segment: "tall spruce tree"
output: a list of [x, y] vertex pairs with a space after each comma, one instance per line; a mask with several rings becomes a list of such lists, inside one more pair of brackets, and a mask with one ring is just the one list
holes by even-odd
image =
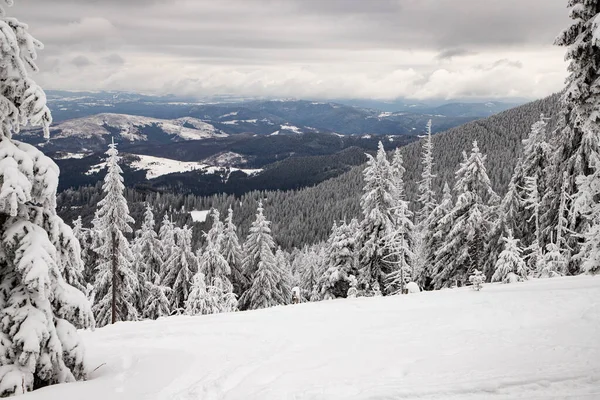
[[420, 204], [420, 209], [418, 213], [418, 221], [420, 225], [425, 222], [436, 206], [436, 202], [435, 193], [433, 189], [433, 180], [437, 176], [433, 174], [433, 146], [431, 129], [433, 121], [429, 120], [427, 126], [427, 134], [421, 138], [423, 138], [423, 146], [421, 162], [422, 164], [422, 170], [421, 179], [419, 182], [419, 194], [418, 201]]
[[[557, 220], [556, 212], [559, 208], [560, 196], [563, 171], [567, 173], [569, 180], [566, 193], [579, 199], [568, 228], [574, 233], [569, 236], [568, 241], [574, 253], [578, 253], [582, 241], [586, 241], [584, 253], [573, 260], [578, 261], [588, 257], [591, 243], [594, 239], [592, 226], [594, 218], [589, 212], [599, 200], [597, 196], [584, 194], [591, 186], [583, 181], [578, 186], [577, 179], [581, 176], [589, 177], [594, 174], [595, 160], [599, 157], [600, 117], [597, 111], [600, 107], [600, 51], [598, 17], [600, 13], [600, 0], [569, 0], [570, 17], [573, 21], [571, 26], [565, 30], [557, 37], [555, 44], [567, 48], [565, 59], [569, 61], [567, 86], [562, 96], [562, 107], [557, 140], [559, 145], [555, 162], [556, 170], [548, 181], [551, 186], [548, 195], [550, 205], [544, 220], [556, 224]], [[581, 263], [570, 263], [570, 272], [577, 272]]]
[[388, 275], [393, 271], [390, 263], [384, 259], [390, 254], [390, 248], [386, 245], [386, 241], [394, 230], [396, 218], [394, 214], [394, 209], [399, 189], [399, 185], [394, 184], [394, 179], [403, 171], [399, 168], [392, 169], [386, 155], [383, 145], [380, 141], [376, 157], [368, 156], [367, 166], [364, 171], [364, 193], [361, 199], [361, 206], [363, 213], [363, 219], [361, 223], [361, 232], [358, 255], [360, 268], [359, 283], [365, 290], [371, 290], [375, 287], [383, 288]]
[[323, 299], [342, 298], [346, 297], [353, 278], [355, 279], [358, 274], [358, 270], [356, 249], [357, 241], [356, 228], [358, 228], [358, 221], [354, 220], [349, 224], [344, 222], [338, 226], [334, 224], [326, 249], [326, 257], [325, 262], [328, 268], [319, 281], [319, 290]]
[[254, 309], [265, 308], [277, 305], [286, 304], [287, 300], [278, 286], [281, 276], [280, 271], [276, 264], [276, 259], [273, 251], [275, 243], [271, 235], [270, 223], [263, 214], [263, 206], [261, 201], [258, 206], [256, 219], [252, 224], [247, 240], [244, 246], [246, 255], [243, 263], [245, 273], [251, 283], [250, 287], [245, 291], [240, 300], [241, 304], [244, 309]]
[[490, 226], [489, 218], [491, 214], [489, 205], [489, 201], [498, 198], [493, 190], [484, 164], [486, 157], [482, 155], [476, 142], [474, 142], [470, 157], [464, 155], [464, 159], [456, 173], [456, 179], [455, 190], [458, 197], [453, 210], [440, 222], [447, 223], [451, 221], [452, 227], [442, 242], [440, 248], [436, 253], [436, 259], [435, 264], [440, 267], [433, 280], [436, 288], [451, 286], [455, 281], [463, 285], [468, 281], [468, 276], [483, 264], [485, 240]]
[[14, 140], [10, 137], [27, 124], [42, 127], [47, 139], [51, 120], [44, 92], [28, 75], [27, 68], [37, 71], [35, 63], [36, 50], [43, 46], [27, 32], [28, 26], [8, 16], [0, 8], [0, 78], [0, 212], [0, 397], [16, 395], [47, 385], [68, 382], [85, 378], [84, 347], [78, 337], [77, 328], [93, 327], [94, 321], [87, 301], [83, 293], [67, 283], [61, 274], [67, 265], [74, 270], [82, 270], [78, 244], [71, 229], [56, 215], [56, 196], [59, 170], [55, 163], [34, 147]]
[[138, 319], [138, 312], [136, 308], [136, 294], [138, 290], [138, 279], [132, 268], [134, 257], [125, 234], [133, 232], [130, 224], [134, 222], [129, 213], [127, 202], [123, 194], [125, 188], [123, 183], [122, 170], [118, 164], [120, 159], [116, 145], [113, 139], [107, 152], [107, 173], [104, 179], [103, 188], [105, 196], [98, 204], [97, 216], [94, 222], [94, 228], [98, 235], [98, 247], [94, 250], [98, 255], [97, 273], [95, 279], [95, 303], [93, 307], [97, 323], [101, 326], [119, 321], [129, 321]]
[[522, 250], [519, 246], [519, 240], [512, 237], [512, 232], [509, 232], [507, 237], [503, 237], [504, 249], [500, 254], [495, 266], [495, 271], [492, 277], [491, 282], [497, 282], [510, 283], [510, 273], [519, 276], [523, 279], [527, 279], [527, 270], [525, 262], [522, 257]]
[[243, 288], [247, 285], [247, 281], [242, 271], [243, 253], [239, 241], [237, 233], [237, 228], [233, 221], [233, 211], [231, 207], [229, 207], [223, 233], [223, 238], [221, 248], [221, 252], [225, 258], [231, 269], [231, 283], [233, 284], [234, 292], [238, 297], [242, 295]]
[[173, 312], [182, 312], [185, 306], [185, 302], [188, 297], [191, 290], [192, 282], [194, 275], [198, 270], [198, 260], [192, 249], [192, 231], [187, 225], [182, 228], [174, 228], [176, 243], [170, 258], [165, 265], [165, 270], [166, 274], [163, 278], [162, 285], [172, 288], [171, 297], [171, 308]]

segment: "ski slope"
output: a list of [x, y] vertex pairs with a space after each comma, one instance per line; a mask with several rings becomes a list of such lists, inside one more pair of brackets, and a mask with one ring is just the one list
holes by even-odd
[[368, 399], [600, 399], [600, 277], [580, 276], [532, 281], [508, 285], [485, 285], [480, 293], [464, 288], [383, 298], [346, 299], [281, 307], [258, 311], [193, 317], [172, 317], [156, 321], [122, 323], [84, 333], [90, 368], [98, 367], [89, 381], [49, 387], [23, 396], [26, 400], [189, 399], [265, 400], [308, 399], [338, 400]]

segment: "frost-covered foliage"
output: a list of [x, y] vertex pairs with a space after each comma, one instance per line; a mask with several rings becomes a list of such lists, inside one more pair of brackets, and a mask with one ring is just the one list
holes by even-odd
[[424, 138], [423, 143], [423, 148], [421, 161], [423, 170], [422, 169], [421, 179], [419, 182], [419, 194], [418, 201], [420, 204], [420, 209], [418, 213], [418, 222], [422, 223], [428, 219], [430, 214], [432, 213], [436, 206], [435, 192], [433, 189], [433, 181], [435, 177], [433, 173], [433, 168], [434, 164], [433, 159], [433, 145], [431, 132], [432, 122], [430, 119], [427, 125], [427, 134]]
[[184, 304], [191, 291], [192, 283], [192, 279], [198, 270], [198, 260], [192, 249], [192, 231], [187, 225], [182, 228], [175, 228], [174, 233], [176, 241], [169, 260], [165, 264], [165, 270], [166, 274], [162, 280], [162, 285], [172, 288], [171, 297], [171, 309], [176, 312], [184, 307]]
[[[575, 233], [568, 243], [576, 254], [581, 244], [580, 237], [588, 231], [592, 222], [586, 215], [586, 211], [599, 199], [584, 193], [589, 187], [587, 183], [578, 184], [577, 180], [583, 176], [588, 177], [594, 174], [595, 161], [598, 157], [600, 132], [600, 26], [599, 22], [600, 4], [599, 0], [570, 0], [568, 3], [572, 25], [561, 33], [556, 39], [555, 44], [567, 48], [565, 59], [569, 61], [567, 85], [562, 97], [562, 109], [557, 138], [559, 145], [555, 162], [556, 167], [553, 175], [549, 180], [553, 190], [549, 193], [550, 203], [548, 220], [556, 221], [556, 217], [552, 218], [558, 207], [560, 196], [563, 172], [567, 172], [568, 182], [566, 193], [574, 196], [575, 212], [570, 220], [569, 229]], [[575, 272], [579, 265], [575, 264], [571, 272]], [[589, 244], [583, 252], [589, 254]], [[580, 261], [581, 256], [574, 259]], [[593, 237], [587, 236], [589, 241]]]
[[491, 213], [489, 202], [496, 202], [497, 196], [493, 190], [484, 164], [486, 157], [482, 155], [475, 141], [470, 157], [464, 154], [464, 159], [456, 173], [456, 179], [455, 190], [458, 195], [456, 203], [452, 211], [440, 220], [442, 224], [452, 226], [447, 235], [442, 240], [441, 246], [436, 252], [436, 265], [439, 269], [433, 279], [436, 288], [450, 286], [454, 279], [464, 285], [470, 273], [484, 263], [484, 256], [485, 240], [489, 230]]
[[171, 308], [170, 299], [172, 291], [171, 288], [164, 286], [160, 284], [160, 277], [156, 272], [151, 271], [150, 279], [144, 283], [146, 295], [142, 313], [142, 318], [155, 319], [165, 316], [169, 316], [171, 313]]
[[451, 218], [446, 218], [453, 209], [453, 203], [451, 189], [446, 181], [443, 188], [443, 196], [440, 202], [430, 214], [425, 222], [425, 228], [423, 234], [423, 247], [424, 268], [421, 270], [419, 280], [422, 286], [428, 289], [432, 289], [432, 278], [442, 269], [443, 265], [436, 265], [436, 253], [444, 239], [451, 230], [453, 222]]
[[378, 287], [384, 286], [388, 275], [392, 272], [391, 265], [384, 260], [390, 253], [390, 249], [386, 244], [386, 240], [394, 232], [395, 222], [394, 206], [398, 195], [397, 191], [402, 190], [396, 186], [393, 179], [402, 174], [401, 166], [393, 170], [387, 158], [383, 146], [380, 141], [376, 157], [368, 156], [368, 161], [364, 173], [364, 193], [361, 199], [361, 205], [363, 212], [363, 219], [361, 223], [361, 235], [359, 239], [359, 263], [360, 267], [359, 284], [365, 288], [374, 288], [376, 282]]
[[334, 224], [331, 234], [326, 246], [325, 262], [328, 268], [322, 276], [319, 283], [320, 289], [320, 293], [323, 299], [346, 297], [348, 293], [352, 281], [358, 274], [358, 268], [356, 250], [357, 238], [357, 234], [359, 227], [358, 221], [354, 218], [348, 225], [345, 221], [341, 225]]
[[231, 207], [229, 207], [227, 216], [224, 227], [223, 238], [221, 245], [221, 252], [225, 258], [231, 270], [230, 279], [234, 289], [234, 293], [239, 297], [242, 293], [243, 288], [247, 285], [247, 281], [243, 273], [242, 266], [243, 258], [242, 249], [238, 238], [236, 225], [233, 222], [233, 211]]
[[231, 275], [231, 269], [226, 259], [222, 253], [222, 245], [224, 237], [224, 229], [223, 224], [220, 220], [220, 215], [217, 210], [212, 209], [209, 214], [213, 221], [212, 227], [206, 235], [207, 244], [205, 250], [202, 254], [197, 254], [200, 265], [200, 271], [204, 274], [206, 282], [210, 285], [215, 279], [219, 279], [224, 282], [226, 286], [232, 287], [228, 277]]
[[583, 233], [584, 241], [580, 252], [576, 256], [577, 259], [582, 261], [581, 267], [581, 271], [593, 274], [600, 274], [600, 157], [598, 153], [592, 153], [592, 159], [596, 168], [593, 173], [587, 176], [580, 176], [577, 181], [578, 188], [578, 192], [574, 201], [579, 212], [589, 223], [589, 228]]
[[500, 254], [495, 266], [495, 271], [491, 282], [497, 282], [510, 283], [510, 274], [515, 274], [519, 276], [523, 279], [527, 279], [527, 271], [525, 263], [522, 257], [522, 250], [519, 246], [519, 240], [512, 237], [512, 232], [509, 232], [508, 236], [503, 238], [504, 244], [504, 249]]
[[220, 312], [218, 301], [213, 295], [208, 292], [204, 275], [201, 271], [194, 275], [190, 293], [185, 302], [185, 313], [188, 315], [198, 315], [211, 314]]
[[256, 309], [269, 307], [283, 304], [287, 304], [288, 300], [279, 285], [281, 278], [281, 270], [277, 265], [276, 259], [273, 251], [275, 244], [271, 234], [270, 223], [263, 214], [263, 209], [262, 202], [259, 202], [256, 218], [250, 229], [250, 233], [244, 245], [245, 255], [244, 264], [244, 271], [246, 275], [251, 283], [250, 287], [245, 291], [240, 300], [243, 309]]
[[482, 289], [483, 284], [485, 281], [485, 275], [480, 271], [476, 269], [474, 269], [472, 273], [469, 277], [469, 282], [473, 285], [473, 289], [478, 291]]
[[154, 228], [155, 224], [153, 211], [151, 205], [146, 203], [146, 208], [144, 214], [144, 219], [140, 230], [136, 231], [136, 238], [133, 247], [135, 260], [134, 263], [134, 269], [139, 280], [139, 284], [137, 296], [138, 311], [143, 314], [146, 307], [146, 301], [149, 294], [149, 287], [146, 283], [154, 283], [154, 277], [159, 273], [163, 263], [162, 256], [162, 245]]
[[167, 276], [169, 271], [167, 270], [168, 262], [175, 253], [177, 253], [177, 248], [175, 240], [175, 228], [173, 223], [167, 214], [165, 214], [162, 221], [161, 225], [159, 229], [159, 233], [158, 237], [161, 244], [162, 256], [162, 263], [160, 267], [158, 272], [162, 280]]
[[319, 289], [319, 284], [325, 264], [325, 251], [320, 251], [314, 246], [309, 248], [307, 247], [295, 257], [292, 268], [300, 272], [301, 293], [304, 300], [315, 301], [321, 300], [321, 293]]
[[105, 195], [103, 199], [98, 203], [99, 207], [94, 223], [94, 229], [97, 234], [98, 247], [94, 249], [98, 256], [97, 274], [95, 278], [95, 302], [93, 309], [98, 325], [102, 326], [119, 321], [129, 321], [138, 319], [137, 300], [137, 294], [139, 290], [139, 281], [133, 270], [134, 257], [125, 234], [133, 232], [130, 225], [135, 221], [130, 217], [127, 202], [123, 195], [124, 188], [122, 170], [118, 164], [120, 160], [114, 140], [109, 146], [107, 164], [107, 173], [104, 179], [103, 188]]
[[293, 276], [291, 270], [291, 265], [289, 261], [289, 254], [283, 250], [279, 247], [275, 253], [275, 260], [278, 271], [279, 279], [277, 287], [281, 295], [284, 300], [284, 304], [290, 304], [292, 299]]
[[51, 119], [44, 93], [27, 74], [26, 65], [35, 71], [36, 50], [43, 45], [28, 34], [26, 25], [6, 16], [3, 9], [0, 13], [0, 148], [0, 397], [20, 394], [45, 385], [69, 382], [85, 378], [84, 349], [75, 329], [94, 327], [94, 321], [88, 302], [83, 293], [68, 283], [80, 286], [80, 278], [83, 267], [80, 257], [80, 246], [72, 231], [56, 214], [56, 194], [59, 170], [55, 163], [32, 146], [11, 140], [11, 136], [27, 124], [43, 126], [46, 137]]
[[539, 218], [540, 214], [540, 196], [538, 191], [537, 176], [527, 176], [525, 179], [525, 186], [526, 196], [524, 200], [525, 209], [531, 211], [531, 216], [528, 222], [533, 222], [533, 240], [530, 245], [526, 248], [529, 265], [529, 270], [539, 273], [543, 267], [543, 256], [541, 240], [541, 231]]

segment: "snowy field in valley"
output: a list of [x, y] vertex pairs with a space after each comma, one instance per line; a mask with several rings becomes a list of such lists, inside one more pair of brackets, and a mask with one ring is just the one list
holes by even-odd
[[244, 400], [325, 399], [600, 399], [600, 277], [580, 276], [540, 280], [508, 285], [485, 285], [481, 293], [465, 288], [382, 298], [345, 299], [281, 307], [258, 311], [191, 317], [172, 317], [155, 321], [121, 323], [83, 334], [91, 369], [98, 367], [89, 381], [50, 387], [25, 395], [25, 399], [51, 400], [218, 399]]

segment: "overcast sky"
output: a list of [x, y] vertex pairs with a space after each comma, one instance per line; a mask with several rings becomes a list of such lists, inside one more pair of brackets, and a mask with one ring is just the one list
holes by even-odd
[[565, 0], [94, 0], [18, 0], [7, 13], [30, 25], [30, 31], [46, 45], [39, 55], [40, 73], [34, 78], [46, 89], [100, 90], [104, 89], [205, 96], [217, 94], [252, 96], [311, 98], [365, 98], [388, 99], [400, 97], [420, 99], [485, 98], [539, 98], [561, 89], [566, 75], [563, 49], [552, 46], [555, 36], [569, 24]]

